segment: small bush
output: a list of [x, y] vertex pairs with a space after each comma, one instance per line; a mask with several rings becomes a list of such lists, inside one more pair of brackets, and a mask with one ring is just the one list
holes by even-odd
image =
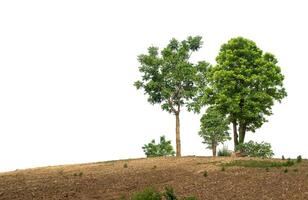
[[269, 172], [269, 167], [264, 168], [266, 169], [266, 172]]
[[247, 143], [239, 144], [236, 149], [242, 152], [251, 157], [258, 157], [267, 158], [271, 158], [274, 154], [271, 148], [271, 145], [268, 143], [263, 142], [259, 143], [251, 141], [250, 141]]
[[221, 171], [225, 171], [225, 167], [223, 166], [222, 165]]
[[231, 156], [231, 152], [229, 151], [227, 146], [223, 146], [223, 148], [218, 150], [218, 156], [222, 156], [229, 157]]
[[[159, 192], [151, 187], [150, 187], [140, 192], [135, 193], [131, 199], [132, 200], [171, 200], [180, 200], [176, 195], [172, 187], [165, 187], [165, 191], [163, 192]], [[195, 197], [184, 197], [180, 199], [183, 200], [197, 200], [197, 198]], [[126, 198], [121, 197], [123, 200]]]
[[298, 169], [296, 168], [292, 170], [295, 172], [298, 172]]
[[297, 163], [300, 163], [302, 160], [302, 158], [300, 154], [298, 157], [297, 155]]
[[154, 189], [150, 187], [151, 188], [146, 188], [144, 191], [135, 193], [132, 198], [132, 200], [161, 200], [162, 198], [162, 194]]
[[154, 139], [149, 143], [144, 145], [142, 148], [147, 157], [151, 157], [166, 156], [174, 156], [175, 154], [175, 150], [174, 152], [173, 148], [171, 144], [171, 141], [166, 140], [165, 136], [161, 136], [160, 139], [160, 143], [156, 144]]
[[284, 170], [284, 173], [288, 173], [288, 169], [286, 167]]
[[128, 164], [126, 162], [123, 166], [124, 168], [128, 168]]
[[204, 171], [203, 174], [204, 177], [207, 177], [208, 176], [208, 172], [206, 171]]

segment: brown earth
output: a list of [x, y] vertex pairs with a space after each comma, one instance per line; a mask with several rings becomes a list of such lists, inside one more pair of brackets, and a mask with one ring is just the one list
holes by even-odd
[[[249, 158], [224, 158], [200, 157], [191, 156], [179, 158], [171, 157], [113, 161], [87, 164], [58, 166], [14, 171], [15, 172], [0, 173], [0, 200], [64, 200], [68, 199], [73, 200], [93, 200], [97, 199], [104, 200], [118, 200], [123, 195], [128, 197], [134, 192], [142, 190], [146, 187], [152, 186], [162, 191], [165, 186], [171, 186], [175, 189], [177, 196], [195, 196], [200, 200], [224, 200], [230, 199], [239, 200], [243, 199], [247, 200], [254, 199], [258, 200], [275, 199], [308, 199], [308, 160], [289, 168], [288, 173], [283, 172], [284, 168], [270, 168], [269, 172], [261, 168], [247, 168], [231, 167], [222, 172], [220, 164], [228, 162], [237, 159], [251, 159]], [[203, 174], [206, 169], [208, 176], [204, 178]]]

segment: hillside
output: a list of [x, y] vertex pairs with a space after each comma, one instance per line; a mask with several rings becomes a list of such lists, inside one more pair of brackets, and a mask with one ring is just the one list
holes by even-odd
[[[236, 160], [249, 160], [249, 158], [224, 158], [200, 157], [191, 156], [179, 158], [172, 157], [166, 158], [156, 158], [112, 161], [106, 162], [75, 165], [67, 165], [14, 171], [0, 174], [0, 200], [22, 200], [57, 199], [92, 200], [96, 199], [107, 200], [119, 199], [123, 195], [128, 197], [134, 192], [142, 190], [146, 187], [151, 186], [161, 190], [166, 186], [172, 186], [179, 196], [196, 196], [199, 200], [232, 199], [308, 199], [308, 162], [305, 160], [300, 163], [288, 168], [288, 172], [284, 173], [285, 167], [268, 169], [262, 168], [226, 167], [223, 172], [221, 164], [230, 162]], [[209, 172], [205, 178], [204, 171]]]

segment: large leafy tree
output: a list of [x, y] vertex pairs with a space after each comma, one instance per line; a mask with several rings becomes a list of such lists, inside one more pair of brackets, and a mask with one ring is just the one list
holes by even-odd
[[187, 106], [190, 100], [195, 96], [197, 89], [195, 82], [197, 78], [199, 64], [192, 64], [189, 59], [192, 53], [196, 51], [201, 47], [202, 43], [200, 36], [193, 37], [189, 36], [186, 40], [181, 41], [181, 42], [175, 39], [171, 39], [168, 45], [161, 51], [156, 47], [149, 47], [147, 54], [138, 55], [138, 60], [140, 64], [139, 70], [142, 75], [140, 80], [135, 82], [136, 89], [143, 89], [148, 98], [148, 102], [152, 104], [160, 104], [162, 109], [175, 115], [176, 121], [176, 155], [181, 156], [180, 124], [180, 111], [183, 106]]
[[222, 45], [219, 53], [216, 59], [217, 65], [209, 69], [207, 77], [209, 84], [205, 92], [205, 102], [215, 105], [222, 113], [228, 115], [229, 119], [233, 126], [233, 131], [234, 143], [235, 149], [238, 144], [244, 143], [245, 136], [247, 131], [255, 132], [257, 128], [261, 127], [263, 123], [267, 121], [266, 116], [272, 115], [272, 107], [275, 101], [280, 102], [287, 94], [283, 85], [284, 76], [282, 75], [280, 67], [277, 65], [278, 61], [273, 54], [263, 52], [253, 41], [240, 37], [230, 39], [226, 44]]
[[206, 144], [209, 149], [212, 149], [213, 156], [216, 156], [216, 150], [218, 145], [230, 139], [229, 132], [228, 133], [229, 127], [229, 122], [225, 115], [224, 115], [218, 110], [214, 107], [209, 107], [206, 111], [206, 112], [202, 117], [200, 121], [201, 122], [199, 134], [203, 139], [203, 143]]

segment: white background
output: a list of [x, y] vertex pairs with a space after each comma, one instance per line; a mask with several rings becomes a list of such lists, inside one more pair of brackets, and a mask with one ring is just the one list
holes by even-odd
[[[172, 37], [182, 40], [188, 36], [202, 35], [204, 43], [203, 48], [193, 56], [193, 60], [206, 60], [214, 64], [220, 45], [228, 41], [231, 37], [242, 36], [254, 40], [261, 49], [275, 54], [286, 78], [284, 83], [289, 96], [273, 107], [274, 114], [265, 125], [254, 134], [249, 133], [247, 139], [271, 142], [276, 156], [294, 157], [300, 154], [308, 158], [307, 106], [308, 66], [307, 54], [308, 38], [307, 23], [308, 15], [306, 1], [267, 1], [228, 0], [224, 1], [169, 0], [141, 1], [82, 1], [78, 0], [28, 1], [2, 0], [0, 4], [0, 171], [49, 165], [90, 162], [117, 159], [144, 157], [141, 147], [152, 139], [164, 134], [175, 143], [175, 121], [173, 116], [161, 110], [159, 106], [153, 106], [148, 103], [142, 91], [137, 91], [132, 85], [139, 77], [137, 55], [144, 53], [150, 45], [164, 47]], [[182, 155], [211, 155], [210, 151], [205, 149], [198, 134], [200, 115], [185, 112], [181, 114]], [[232, 150], [232, 141], [228, 146]]]

